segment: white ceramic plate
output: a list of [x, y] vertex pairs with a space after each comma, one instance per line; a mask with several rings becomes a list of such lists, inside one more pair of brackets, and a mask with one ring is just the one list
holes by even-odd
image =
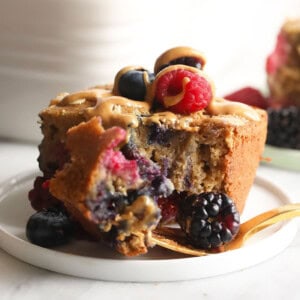
[[265, 162], [266, 165], [270, 165], [290, 170], [299, 171], [300, 171], [300, 150], [291, 149], [275, 147], [275, 146], [266, 145], [265, 150], [263, 155], [265, 159], [270, 159], [270, 161], [269, 162]]
[[[203, 257], [188, 257], [157, 247], [151, 249], [147, 255], [133, 258], [126, 258], [97, 243], [85, 241], [75, 241], [66, 246], [54, 249], [47, 249], [34, 245], [27, 241], [25, 234], [26, 221], [33, 212], [27, 199], [27, 194], [31, 187], [37, 172], [29, 172], [7, 181], [0, 186], [0, 247], [17, 258], [30, 264], [46, 269], [61, 273], [80, 277], [116, 281], [138, 281], [142, 282], [153, 281], [170, 281], [196, 279], [224, 274], [249, 267], [264, 261], [276, 255], [286, 248], [295, 236], [297, 229], [296, 224], [291, 221], [275, 225], [259, 233], [240, 249], [223, 253], [215, 254]], [[267, 180], [257, 177], [249, 196], [245, 210], [242, 216], [242, 222], [263, 211], [288, 203], [288, 199], [282, 191]]]

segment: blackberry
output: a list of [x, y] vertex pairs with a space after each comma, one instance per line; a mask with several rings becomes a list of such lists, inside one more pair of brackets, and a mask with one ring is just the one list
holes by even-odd
[[55, 207], [50, 208], [42, 210], [32, 215], [29, 219], [27, 223], [26, 230], [26, 235], [29, 241], [30, 241], [34, 244], [44, 247], [50, 247], [57, 246], [65, 244], [69, 241], [73, 234], [74, 230], [74, 223], [70, 219], [66, 213], [63, 208]]
[[300, 149], [300, 107], [291, 106], [284, 108], [279, 109], [273, 108], [268, 108], [268, 125], [267, 144], [283, 148]]
[[177, 218], [179, 225], [186, 234], [188, 239], [193, 246], [204, 249], [213, 249], [231, 241], [238, 232], [240, 223], [240, 216], [233, 201], [224, 193], [205, 192], [197, 195], [195, 194], [188, 196], [180, 200]]

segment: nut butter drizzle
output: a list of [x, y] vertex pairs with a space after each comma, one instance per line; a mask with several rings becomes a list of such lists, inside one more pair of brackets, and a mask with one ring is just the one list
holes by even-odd
[[[201, 119], [202, 112], [187, 116], [183, 115], [178, 115], [168, 111], [157, 112], [152, 114], [150, 112], [151, 104], [147, 102], [131, 100], [127, 98], [113, 95], [112, 90], [102, 89], [92, 89], [90, 90], [82, 91], [72, 94], [66, 96], [56, 103], [57, 106], [62, 106], [79, 105], [85, 102], [88, 102], [89, 106], [83, 110], [87, 120], [94, 116], [100, 116], [104, 127], [108, 128], [112, 126], [120, 126], [124, 128], [130, 127], [137, 128], [141, 119], [145, 125], [153, 123], [170, 125], [177, 129], [182, 129], [192, 131], [197, 131], [197, 126], [194, 121], [195, 116]], [[208, 112], [211, 115], [237, 115], [251, 120], [258, 121], [260, 117], [256, 110], [249, 106], [238, 102], [233, 102], [220, 98], [213, 98], [213, 99], [204, 111]]]
[[[80, 105], [84, 103], [88, 106], [84, 108], [84, 113], [88, 119], [94, 116], [99, 116], [102, 118], [103, 126], [107, 128], [118, 125], [124, 128], [131, 127], [137, 127], [141, 119], [144, 124], [157, 123], [161, 123], [166, 124], [178, 129], [182, 129], [194, 131], [197, 127], [195, 118], [202, 118], [205, 114], [214, 115], [236, 115], [249, 120], [259, 121], [260, 117], [259, 113], [251, 107], [242, 103], [229, 101], [221, 98], [213, 97], [206, 109], [197, 113], [186, 116], [177, 114], [167, 111], [151, 113], [150, 112], [155, 95], [155, 90], [157, 79], [165, 73], [164, 69], [158, 73], [154, 82], [150, 84], [148, 73], [144, 71], [144, 80], [147, 86], [147, 90], [146, 101], [138, 101], [119, 96], [118, 88], [116, 84], [112, 88], [108, 85], [86, 90], [71, 94], [61, 94], [56, 99], [52, 100], [51, 104], [61, 106]], [[188, 47], [178, 47], [170, 51], [165, 52], [156, 60], [155, 69], [166, 62], [180, 57], [191, 56], [201, 58], [204, 66], [206, 59], [200, 52]], [[215, 90], [213, 82], [209, 79], [203, 71], [192, 67], [179, 65], [173, 65], [174, 70], [183, 67], [204, 77], [211, 83], [214, 96]], [[115, 77], [115, 83], [124, 74], [129, 71], [138, 69], [143, 70], [145, 68], [138, 66], [129, 66], [120, 70]], [[177, 99], [169, 99], [175, 101]]]
[[88, 120], [94, 116], [100, 116], [102, 120], [103, 126], [107, 128], [113, 126], [120, 126], [124, 128], [129, 127], [137, 127], [139, 123], [138, 116], [142, 114], [145, 115], [150, 115], [150, 105], [146, 102], [131, 100], [124, 97], [114, 95], [111, 90], [103, 88], [96, 88], [67, 95], [55, 105], [60, 106], [80, 105], [84, 103], [89, 103], [88, 107], [83, 110]]
[[209, 104], [207, 108], [206, 108], [208, 112], [212, 115], [229, 115], [227, 114], [240, 116], [251, 120], [258, 121], [260, 120], [260, 116], [256, 110], [249, 106], [243, 103], [230, 101], [222, 98], [214, 98]]
[[168, 50], [160, 55], [157, 59], [154, 68], [154, 72], [158, 74], [160, 67], [176, 59], [183, 57], [192, 57], [196, 58], [201, 62], [202, 68], [203, 69], [206, 63], [206, 59], [204, 55], [199, 51], [190, 47], [182, 46], [180, 47], [176, 47]]

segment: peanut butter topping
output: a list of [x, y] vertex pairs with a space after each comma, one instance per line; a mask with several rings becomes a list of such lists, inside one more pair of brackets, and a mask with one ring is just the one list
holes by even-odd
[[[177, 129], [183, 129], [189, 131], [197, 131], [197, 119], [201, 119], [206, 115], [235, 115], [256, 121], [260, 120], [260, 117], [256, 110], [249, 106], [238, 102], [233, 102], [220, 98], [214, 98], [203, 112], [194, 113], [189, 115], [185, 115], [175, 114], [169, 111], [163, 111], [150, 114], [151, 106], [150, 102], [131, 100], [127, 98], [119, 96], [114, 96], [111, 90], [105, 89], [89, 89], [91, 90], [82, 91], [72, 94], [61, 94], [50, 103], [59, 107], [64, 107], [76, 105], [81, 105], [87, 103], [87, 107], [83, 108], [86, 118], [89, 119], [95, 116], [101, 116], [103, 127], [108, 128], [114, 126], [119, 126], [125, 128], [130, 127], [137, 128], [140, 122], [151, 125], [151, 123], [164, 124], [171, 126]], [[174, 101], [176, 101], [176, 96], [174, 96]]]
[[95, 107], [87, 108], [85, 112], [88, 117], [97, 116], [101, 116], [103, 125], [106, 128], [113, 126], [120, 126], [124, 128], [129, 127], [137, 127], [139, 123], [139, 119], [141, 114], [149, 114], [150, 108], [149, 103], [145, 102], [130, 100], [126, 98], [118, 96], [112, 96], [105, 98], [101, 98], [97, 103]]
[[143, 231], [149, 231], [156, 227], [159, 220], [159, 212], [158, 208], [153, 199], [146, 195], [142, 195], [137, 198], [131, 205], [129, 205], [121, 215], [118, 215], [114, 221], [117, 224], [122, 223], [126, 223], [126, 227], [123, 232], [118, 235], [118, 240], [124, 240], [129, 234], [136, 233]]
[[89, 102], [92, 104], [90, 105], [95, 105], [99, 99], [102, 99], [112, 94], [109, 90], [101, 89], [89, 89], [91, 90], [86, 90], [77, 92], [66, 96], [56, 105], [61, 106], [67, 106], [72, 105], [81, 104], [85, 102]]
[[235, 115], [239, 116], [256, 121], [260, 121], [260, 117], [256, 110], [249, 106], [245, 104], [239, 102], [235, 102], [223, 99], [224, 98], [214, 98], [209, 104], [207, 108], [207, 110], [210, 114], [215, 115]]
[[[64, 93], [59, 95], [51, 101], [50, 105], [61, 107], [80, 106], [87, 120], [95, 116], [100, 116], [104, 127], [120, 126], [124, 128], [131, 127], [136, 128], [141, 121], [145, 124], [156, 123], [165, 124], [174, 128], [192, 131], [196, 130], [201, 122], [199, 120], [210, 115], [234, 115], [253, 120], [258, 121], [260, 117], [257, 111], [251, 107], [244, 104], [215, 97], [215, 89], [214, 84], [204, 72], [194, 67], [184, 65], [176, 64], [163, 69], [157, 74], [154, 81], [150, 83], [148, 72], [142, 66], [128, 66], [120, 70], [115, 77], [115, 84], [101, 86], [81, 91], [71, 94]], [[179, 69], [183, 69], [195, 73], [203, 77], [210, 83], [212, 91], [212, 99], [209, 104], [204, 110], [188, 115], [175, 114], [169, 111], [152, 112], [157, 86], [159, 79], [167, 73]], [[144, 71], [143, 74], [147, 92], [145, 97], [145, 101], [132, 100], [119, 95], [118, 84], [117, 84], [122, 76], [132, 70], [137, 70]], [[161, 65], [166, 64], [175, 59], [183, 57], [193, 57], [197, 59], [204, 65], [206, 60], [202, 54], [196, 50], [188, 47], [179, 47], [168, 50], [157, 59], [154, 70], [158, 70]], [[182, 91], [176, 95], [166, 96], [163, 104], [167, 107], [173, 106], [180, 102], [184, 95], [186, 86], [191, 78], [185, 77], [182, 83]]]
[[188, 83], [190, 82], [190, 78], [186, 77], [184, 77], [182, 83], [182, 89], [181, 93], [178, 94], [174, 96], [168, 96], [164, 97], [164, 104], [168, 107], [175, 105], [181, 101], [185, 93], [185, 88], [187, 84]]
[[155, 74], [159, 72], [161, 66], [162, 66], [169, 63], [169, 62], [179, 58], [186, 57], [193, 57], [200, 61], [203, 69], [204, 65], [205, 67], [206, 60], [205, 56], [202, 53], [195, 49], [188, 47], [180, 46], [182, 47], [176, 47], [168, 50], [159, 56], [155, 63], [154, 70]]

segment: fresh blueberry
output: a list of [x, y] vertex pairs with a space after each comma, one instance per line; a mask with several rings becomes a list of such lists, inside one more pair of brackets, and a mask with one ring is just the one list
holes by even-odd
[[127, 98], [135, 100], [141, 100], [141, 101], [145, 99], [145, 97], [147, 89], [147, 84], [152, 80], [154, 79], [154, 75], [145, 70], [141, 69], [143, 70], [130, 70], [122, 75], [119, 80], [118, 85], [119, 94]]
[[26, 235], [29, 241], [30, 241], [34, 244], [44, 247], [51, 247], [66, 244], [72, 236], [74, 229], [74, 225], [72, 222], [63, 210], [59, 208], [49, 208], [51, 209], [44, 210], [37, 212], [30, 217], [27, 223], [26, 230]]

